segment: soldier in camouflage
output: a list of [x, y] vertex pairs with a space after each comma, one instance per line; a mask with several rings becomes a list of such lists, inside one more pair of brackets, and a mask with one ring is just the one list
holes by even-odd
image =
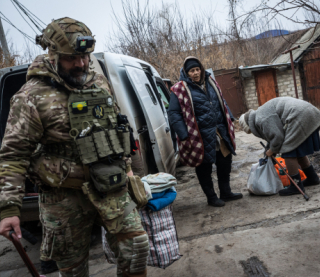
[[[43, 259], [56, 260], [61, 276], [66, 277], [78, 276], [76, 277], [89, 276], [88, 259], [91, 231], [94, 223], [100, 224], [108, 231], [107, 239], [118, 259], [117, 276], [146, 276], [146, 261], [149, 251], [148, 238], [142, 226], [138, 211], [132, 208], [128, 210], [132, 201], [125, 186], [102, 197], [91, 183], [88, 166], [74, 157], [74, 141], [70, 134], [71, 120], [68, 111], [68, 99], [71, 94], [90, 89], [91, 87], [100, 88], [110, 97], [110, 89], [107, 79], [90, 68], [90, 54], [94, 49], [94, 41], [90, 30], [82, 23], [70, 18], [61, 18], [50, 23], [44, 31], [42, 36], [37, 37], [37, 41], [44, 49], [49, 48], [49, 55], [38, 56], [29, 68], [27, 74], [27, 83], [12, 97], [10, 111], [0, 153], [0, 234], [10, 239], [9, 232], [12, 228], [21, 239], [20, 222], [19, 217], [25, 190], [25, 180], [28, 176], [39, 188], [40, 219], [43, 225], [43, 240], [40, 252]], [[125, 172], [128, 176], [132, 176], [130, 161], [127, 157]], [[76, 40], [80, 37], [89, 44], [82, 49], [83, 43]]]

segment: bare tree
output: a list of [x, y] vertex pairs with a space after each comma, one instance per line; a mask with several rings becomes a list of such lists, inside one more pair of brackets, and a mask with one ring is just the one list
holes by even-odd
[[[259, 4], [249, 11], [240, 15], [238, 19], [242, 18], [244, 22], [254, 15], [259, 14], [267, 18], [271, 21], [273, 20], [280, 21], [281, 19], [285, 19], [298, 24], [302, 24], [315, 26], [316, 24], [320, 23], [320, 0], [277, 0], [275, 4], [271, 4], [269, 0], [259, 0]], [[300, 11], [303, 11], [305, 16], [304, 18], [300, 16], [300, 17], [296, 14]]]
[[193, 16], [187, 18], [177, 3], [169, 5], [164, 4], [159, 8], [152, 6], [148, 0], [143, 6], [138, 0], [122, 0], [123, 19], [120, 19], [113, 11], [113, 19], [117, 27], [108, 37], [106, 47], [108, 51], [129, 55], [147, 61], [157, 69], [161, 76], [169, 78], [174, 82], [179, 80], [179, 71], [186, 56], [195, 56], [200, 59], [205, 67], [214, 69], [230, 68], [242, 65], [250, 65], [270, 62], [278, 44], [271, 37], [259, 40], [255, 39], [255, 35], [268, 30], [271, 26], [268, 22], [261, 20], [257, 21], [253, 16], [245, 22], [238, 19], [238, 9], [239, 2], [235, 0], [228, 0], [229, 6], [229, 24], [225, 29], [212, 20], [214, 11], [193, 9]]

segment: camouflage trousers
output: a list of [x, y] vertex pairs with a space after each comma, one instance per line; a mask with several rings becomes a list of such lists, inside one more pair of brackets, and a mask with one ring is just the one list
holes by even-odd
[[[145, 236], [145, 232], [141, 224], [141, 220], [136, 208], [124, 218], [121, 215], [111, 219], [101, 217], [96, 208], [85, 194], [80, 190], [64, 188], [48, 188], [39, 194], [40, 217], [43, 227], [43, 239], [40, 251], [41, 260], [52, 260], [56, 261], [60, 272], [60, 276], [67, 277], [89, 277], [88, 260], [92, 228], [94, 223], [103, 226], [107, 231], [107, 239], [109, 244], [117, 255], [118, 276], [131, 276], [130, 271], [132, 268], [132, 260], [135, 255], [134, 245]], [[133, 276], [146, 276], [146, 269], [144, 267], [140, 274]], [[110, 198], [117, 203], [117, 195]], [[126, 191], [124, 196], [131, 198]]]

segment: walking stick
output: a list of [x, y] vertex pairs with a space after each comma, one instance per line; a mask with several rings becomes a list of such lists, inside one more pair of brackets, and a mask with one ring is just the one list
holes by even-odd
[[[282, 166], [278, 161], [277, 159], [276, 159], [272, 156], [271, 155], [272, 160], [277, 163], [287, 176], [289, 179], [299, 191], [302, 194], [306, 201], [308, 201], [310, 197], [301, 190], [301, 189], [291, 177]], [[265, 144], [264, 146], [263, 142], [260, 142], [260, 143], [267, 151]]]
[[39, 274], [35, 267], [26, 253], [20, 241], [17, 237], [14, 231], [10, 231], [9, 234], [15, 247], [20, 255], [25, 264], [28, 269], [30, 273], [33, 277], [46, 277], [43, 275], [39, 275]]

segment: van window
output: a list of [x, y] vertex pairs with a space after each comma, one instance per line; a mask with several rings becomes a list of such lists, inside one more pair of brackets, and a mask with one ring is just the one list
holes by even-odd
[[97, 59], [98, 62], [101, 67], [102, 70], [105, 76], [110, 83], [110, 78], [109, 77], [105, 66], [103, 62], [99, 59]]
[[161, 84], [157, 82], [157, 88], [162, 100], [164, 105], [166, 109], [169, 107], [169, 100], [166, 96]]
[[147, 84], [145, 85], [148, 92], [150, 96], [150, 97], [152, 100], [155, 106], [156, 104], [157, 106], [157, 101], [149, 85]]
[[[154, 81], [152, 77], [149, 73], [148, 71], [144, 71], [148, 79], [150, 84], [151, 84], [151, 88], [149, 85], [150, 90], [154, 91], [153, 92], [152, 95], [155, 95], [155, 99], [153, 100], [152, 98], [152, 101], [156, 101], [157, 103], [157, 99], [159, 103], [162, 111], [164, 113], [165, 108], [160, 104], [161, 98], [161, 97], [157, 89]], [[149, 93], [151, 96], [150, 92]]]

